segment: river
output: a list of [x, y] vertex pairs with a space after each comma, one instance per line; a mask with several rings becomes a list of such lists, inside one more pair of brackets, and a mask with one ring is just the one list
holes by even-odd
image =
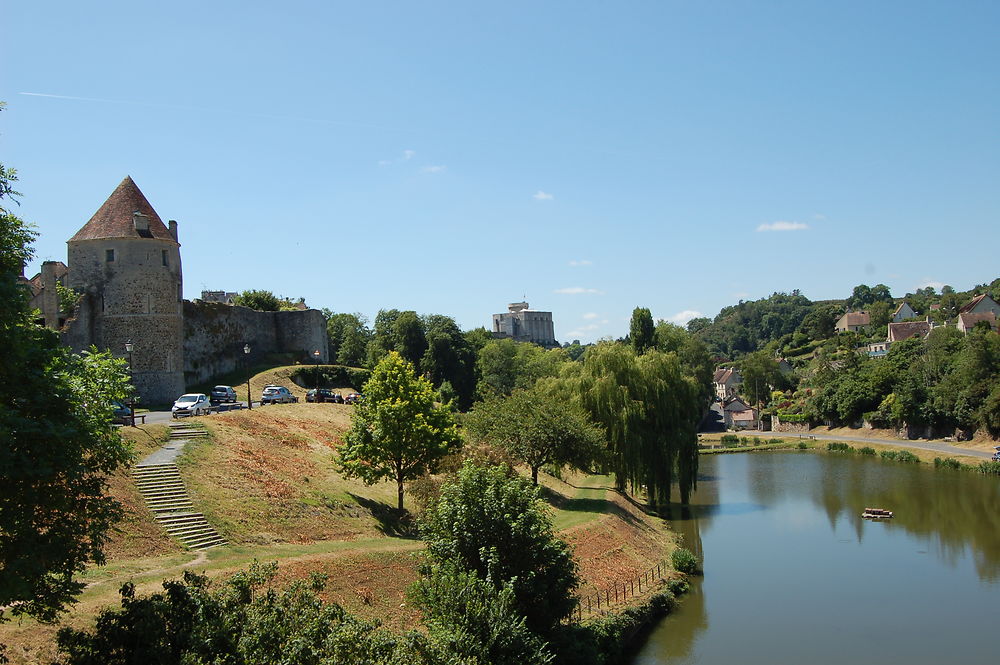
[[[703, 558], [705, 575], [682, 601], [679, 610], [655, 627], [634, 661], [635, 665], [741, 665], [905, 663], [909, 665], [948, 663], [971, 665], [1000, 663], [1000, 479], [963, 471], [941, 470], [857, 455], [789, 451], [701, 456], [698, 487], [689, 510], [674, 509], [672, 524], [684, 537], [687, 547]], [[859, 517], [865, 506], [893, 509], [895, 519], [873, 522]]]

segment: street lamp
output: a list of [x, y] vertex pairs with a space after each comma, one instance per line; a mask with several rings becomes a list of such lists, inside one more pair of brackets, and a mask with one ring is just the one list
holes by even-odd
[[[134, 381], [132, 359], [133, 344], [130, 338], [125, 344], [125, 349], [128, 355], [128, 361], [130, 381], [133, 385], [133, 392], [134, 390]], [[134, 392], [130, 396], [129, 402], [130, 412], [130, 425], [135, 428]]]
[[250, 374], [249, 355], [251, 348], [249, 344], [245, 344], [243, 348], [244, 353], [247, 358], [247, 387], [248, 397], [247, 406], [248, 410], [252, 410], [252, 396], [250, 390]]
[[319, 394], [320, 380], [319, 367], [320, 355], [321, 355], [319, 350], [314, 350], [313, 355], [316, 360], [316, 400], [317, 402], [321, 401]]

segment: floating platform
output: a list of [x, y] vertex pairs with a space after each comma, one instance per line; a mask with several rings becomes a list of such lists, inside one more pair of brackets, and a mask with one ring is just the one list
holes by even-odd
[[891, 518], [894, 516], [892, 511], [876, 508], [865, 508], [861, 516], [862, 518], [871, 519], [884, 519]]

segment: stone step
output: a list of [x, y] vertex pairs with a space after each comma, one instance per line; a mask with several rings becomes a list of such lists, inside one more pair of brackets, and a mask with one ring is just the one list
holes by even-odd
[[143, 494], [159, 490], [178, 489], [184, 489], [184, 485], [180, 479], [174, 480], [166, 480], [152, 481], [145, 483], [137, 483], [137, 486]]
[[180, 502], [174, 504], [163, 505], [157, 506], [150, 506], [150, 510], [155, 513], [172, 513], [183, 512], [184, 510], [188, 510], [194, 507], [190, 501]]
[[186, 546], [192, 549], [197, 549], [212, 544], [220, 544], [226, 542], [223, 538], [217, 534], [216, 535], [194, 539], [186, 542], [182, 540]]
[[186, 529], [181, 530], [175, 529], [167, 529], [169, 534], [185, 542], [207, 535], [218, 536], [217, 532], [207, 523], [206, 523]]

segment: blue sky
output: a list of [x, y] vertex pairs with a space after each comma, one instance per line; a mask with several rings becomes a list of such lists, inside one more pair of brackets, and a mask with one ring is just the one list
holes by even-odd
[[1000, 2], [284, 2], [97, 2], [7, 2], [0, 34], [1, 161], [19, 170], [22, 217], [38, 225], [37, 259], [65, 260], [65, 241], [92, 215], [125, 175], [131, 175], [163, 219], [178, 219], [188, 299], [207, 289], [266, 289], [322, 307], [368, 315], [389, 307], [453, 315], [464, 329], [490, 324], [490, 315], [523, 298], [553, 315], [559, 341], [624, 335], [634, 306], [651, 307], [654, 317], [683, 321], [694, 313], [713, 317], [723, 306], [797, 288], [812, 299], [846, 297], [857, 283], [886, 283], [896, 296], [931, 283], [963, 290], [998, 277], [997, 231], [1000, 220]]

